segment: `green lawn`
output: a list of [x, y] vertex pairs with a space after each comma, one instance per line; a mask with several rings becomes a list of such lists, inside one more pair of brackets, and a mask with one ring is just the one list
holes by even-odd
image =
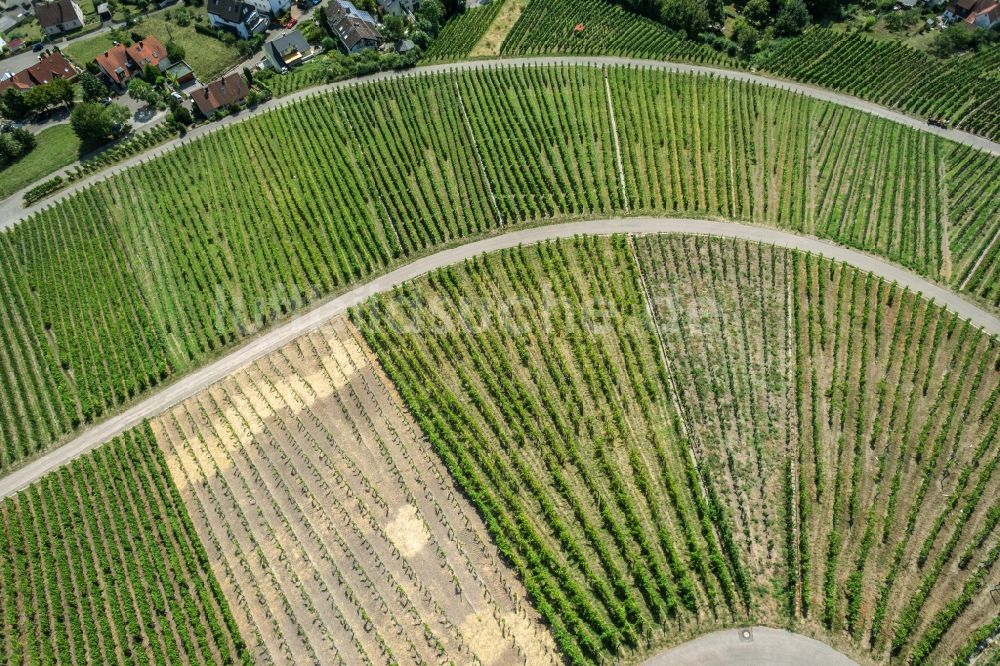
[[15, 192], [52, 173], [74, 162], [79, 156], [80, 141], [67, 123], [51, 127], [37, 135], [37, 146], [25, 157], [0, 171], [0, 198], [6, 198]]
[[[199, 80], [208, 81], [240, 60], [239, 52], [235, 46], [228, 45], [219, 40], [196, 32], [192, 25], [184, 27], [159, 16], [146, 18], [129, 31], [156, 36], [163, 44], [172, 39], [185, 50], [185, 60], [195, 72]], [[104, 34], [91, 38], [72, 42], [63, 49], [65, 54], [81, 67], [112, 46], [114, 38], [109, 34]]]
[[81, 68], [85, 67], [86, 63], [94, 60], [96, 56], [104, 52], [113, 46], [113, 38], [107, 33], [88, 38], [71, 41], [67, 46], [62, 48], [63, 53]]

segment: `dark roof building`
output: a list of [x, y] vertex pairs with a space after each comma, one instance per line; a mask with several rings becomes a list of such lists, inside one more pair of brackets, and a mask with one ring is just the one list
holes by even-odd
[[246, 99], [249, 94], [249, 88], [243, 76], [236, 71], [226, 76], [210, 83], [192, 93], [192, 99], [200, 112], [204, 117], [209, 117], [217, 110], [237, 104]]
[[0, 92], [10, 88], [15, 88], [19, 90], [26, 90], [38, 85], [42, 85], [56, 79], [72, 80], [79, 74], [79, 70], [74, 66], [58, 51], [53, 51], [45, 56], [37, 63], [16, 73], [11, 77], [0, 82]]
[[51, 2], [42, 2], [34, 5], [35, 16], [46, 35], [53, 35], [83, 26], [83, 13], [79, 6], [72, 0], [55, 0]]
[[214, 27], [220, 27], [234, 32], [243, 39], [248, 39], [252, 34], [263, 31], [267, 25], [267, 20], [257, 12], [255, 8], [241, 0], [208, 0], [207, 8], [210, 24]]
[[209, 0], [207, 4], [208, 13], [213, 14], [228, 22], [241, 22], [245, 9], [245, 4], [240, 0]]
[[280, 72], [285, 68], [290, 68], [308, 60], [313, 54], [313, 50], [303, 35], [297, 29], [286, 34], [273, 38], [264, 44], [264, 54], [267, 61], [273, 69]]
[[359, 9], [348, 0], [332, 0], [325, 9], [327, 23], [332, 33], [336, 36], [347, 53], [354, 53], [369, 48], [377, 48], [381, 38], [377, 22], [369, 13]]

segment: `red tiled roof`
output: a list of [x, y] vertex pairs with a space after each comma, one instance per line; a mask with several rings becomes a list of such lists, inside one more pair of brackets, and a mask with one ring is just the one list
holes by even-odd
[[71, 80], [78, 74], [78, 70], [58, 51], [54, 51], [44, 57], [37, 63], [17, 73], [11, 78], [0, 83], [0, 92], [9, 88], [15, 88], [25, 90], [35, 86], [47, 83], [56, 78]]
[[212, 82], [200, 89], [192, 93], [192, 97], [200, 112], [207, 117], [212, 114], [215, 110], [232, 105], [245, 99], [250, 92], [246, 82], [241, 74], [236, 71], [224, 77]]
[[142, 69], [147, 64], [157, 66], [162, 59], [166, 58], [166, 51], [164, 47], [157, 38], [151, 35], [147, 35], [144, 39], [134, 43], [126, 49], [127, 54], [137, 68]]
[[123, 44], [119, 44], [99, 55], [95, 59], [96, 63], [111, 80], [118, 84], [122, 84], [130, 78], [128, 57], [126, 48]]

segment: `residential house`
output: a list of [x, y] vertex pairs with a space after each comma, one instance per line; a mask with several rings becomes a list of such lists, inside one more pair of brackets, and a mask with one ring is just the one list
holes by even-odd
[[419, 0], [378, 0], [378, 6], [383, 15], [406, 15], [413, 14], [419, 7]]
[[214, 27], [219, 28], [233, 32], [242, 39], [249, 39], [251, 35], [261, 32], [267, 28], [267, 20], [254, 7], [239, 0], [208, 0], [208, 12], [210, 24]]
[[84, 25], [84, 17], [80, 6], [72, 0], [56, 0], [49, 2], [42, 2], [34, 5], [35, 15], [44, 33], [50, 37], [72, 30], [80, 28]]
[[291, 0], [246, 0], [246, 2], [255, 8], [260, 14], [265, 15], [278, 16], [289, 11], [291, 6]]
[[309, 44], [299, 30], [294, 30], [266, 42], [263, 49], [266, 62], [273, 70], [280, 72], [305, 62], [313, 56], [316, 51]]
[[376, 21], [368, 12], [360, 10], [348, 0], [331, 0], [325, 9], [325, 17], [330, 30], [339, 41], [346, 53], [355, 53], [370, 48], [377, 48], [381, 40], [381, 35]]
[[234, 72], [210, 83], [202, 88], [191, 93], [191, 97], [200, 113], [207, 118], [220, 109], [228, 108], [238, 104], [245, 100], [249, 94], [249, 88], [243, 76], [239, 72]]
[[38, 85], [46, 84], [55, 79], [75, 80], [80, 71], [58, 51], [53, 51], [44, 56], [36, 63], [27, 68], [16, 73], [0, 77], [0, 93], [9, 88], [13, 88], [24, 91]]
[[1000, 3], [996, 0], [954, 0], [946, 9], [943, 15], [946, 20], [953, 22], [959, 22], [968, 29], [973, 30], [980, 28], [985, 29], [990, 29], [996, 25], [1000, 24]]
[[96, 57], [95, 62], [109, 82], [119, 88], [124, 88], [130, 78], [142, 74], [148, 64], [162, 71], [170, 65], [165, 48], [156, 37], [149, 35], [127, 47], [122, 44], [118, 44]]

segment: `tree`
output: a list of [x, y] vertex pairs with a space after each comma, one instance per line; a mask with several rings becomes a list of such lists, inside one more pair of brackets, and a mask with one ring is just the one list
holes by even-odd
[[744, 56], [749, 56], [753, 54], [756, 49], [760, 36], [758, 31], [743, 18], [739, 18], [734, 21], [732, 31], [732, 39], [738, 46]]
[[720, 24], [724, 23], [725, 19], [724, 3], [723, 0], [706, 0], [705, 2], [711, 23]]
[[770, 20], [770, 5], [768, 0], [749, 0], [744, 7], [742, 11], [742, 16], [752, 25], [758, 27], [765, 26]]
[[0, 134], [0, 163], [7, 163], [12, 162], [22, 157], [35, 147], [37, 138], [28, 131], [21, 128], [17, 128], [7, 133]]
[[382, 33], [390, 41], [395, 42], [403, 38], [405, 35], [408, 23], [406, 19], [402, 16], [396, 15], [390, 15], [385, 18]]
[[118, 104], [111, 104], [107, 106], [92, 102], [78, 105], [74, 109], [71, 116], [71, 127], [84, 144], [102, 143], [121, 131], [130, 114], [127, 108]]
[[419, 8], [416, 13], [417, 17], [425, 20], [431, 26], [431, 31], [435, 34], [440, 27], [445, 15], [445, 10], [441, 0], [423, 0]]
[[808, 8], [803, 0], [785, 0], [785, 1], [775, 20], [774, 25], [775, 34], [780, 37], [787, 37], [801, 34], [805, 28], [809, 25], [811, 19]]
[[840, 18], [841, 14], [841, 5], [840, 0], [806, 0], [806, 4], [812, 17], [816, 19], [826, 19], [835, 20]]
[[79, 78], [82, 93], [83, 101], [88, 102], [98, 101], [108, 97], [109, 93], [107, 86], [103, 83], [99, 77], [88, 71], [84, 71]]
[[75, 97], [75, 91], [70, 83], [62, 79], [54, 79], [48, 83], [30, 88], [24, 94], [24, 101], [29, 113], [37, 113], [59, 104], [73, 105]]
[[172, 40], [168, 40], [165, 45], [167, 56], [172, 63], [178, 62], [184, 59], [185, 55], [185, 49], [176, 42]]
[[990, 31], [981, 30], [971, 31], [958, 24], [948, 27], [936, 34], [931, 44], [931, 52], [940, 57], [946, 57], [964, 51], [973, 50], [977, 48], [980, 40], [987, 35]]
[[14, 120], [21, 120], [25, 118], [29, 112], [22, 92], [14, 88], [9, 88], [5, 90], [0, 98], [0, 111], [4, 117]]
[[661, 9], [661, 21], [670, 28], [684, 32], [690, 37], [694, 37], [708, 29], [710, 18], [705, 5], [699, 0], [664, 0]]
[[159, 93], [148, 83], [138, 78], [132, 78], [127, 85], [128, 93], [133, 99], [143, 102], [149, 106], [153, 106], [159, 101], [160, 97]]
[[162, 75], [158, 67], [147, 63], [143, 69], [142, 78], [150, 84], [155, 84]]

